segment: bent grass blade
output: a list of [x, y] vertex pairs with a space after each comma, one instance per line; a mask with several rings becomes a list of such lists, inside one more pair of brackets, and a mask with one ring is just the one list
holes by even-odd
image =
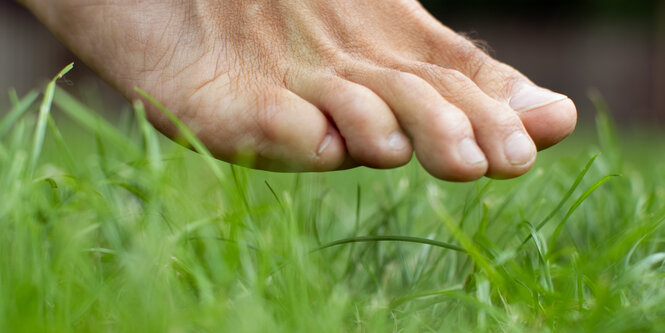
[[71, 63], [58, 73], [47, 85], [44, 93], [44, 97], [41, 105], [33, 139], [33, 144], [29, 169], [29, 174], [33, 174], [36, 165], [43, 146], [46, 128], [54, 97], [56, 81], [68, 73], [73, 67], [73, 63]]
[[384, 236], [362, 236], [342, 239], [324, 244], [311, 252], [314, 252], [337, 246], [355, 243], [372, 242], [387, 242], [385, 241], [399, 242], [416, 243], [425, 245], [429, 245], [446, 249], [466, 253], [466, 251], [461, 247], [447, 243], [424, 238], [405, 236], [394, 236], [386, 235]]

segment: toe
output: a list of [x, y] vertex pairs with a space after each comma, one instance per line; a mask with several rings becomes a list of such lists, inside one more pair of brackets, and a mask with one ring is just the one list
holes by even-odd
[[484, 93], [500, 102], [509, 104], [513, 110], [519, 114], [522, 121], [529, 134], [539, 149], [543, 149], [557, 143], [569, 135], [575, 127], [577, 116], [574, 103], [564, 95], [556, 93], [536, 85], [517, 70], [490, 57], [468, 40], [458, 35], [451, 37], [453, 33], [446, 29], [439, 38], [447, 50], [458, 50], [454, 52], [443, 52], [435, 57], [434, 63], [445, 68], [452, 68], [458, 70], [473, 81]]
[[539, 150], [549, 147], [559, 142], [572, 133], [576, 125], [577, 119], [577, 114], [575, 105], [572, 100], [563, 95], [557, 94], [543, 88], [536, 87], [530, 83], [523, 83], [524, 87], [521, 91], [513, 92], [509, 98], [509, 102], [512, 108], [517, 111], [523, 123]]
[[508, 103], [514, 111], [518, 113], [525, 127], [539, 149], [544, 149], [559, 142], [571, 134], [575, 127], [577, 119], [576, 107], [572, 101], [566, 96], [535, 85], [523, 75], [511, 67], [488, 58], [487, 62], [475, 74], [474, 81], [486, 94], [499, 101]]
[[405, 69], [426, 80], [448, 101], [452, 103], [465, 113], [470, 120], [478, 143], [489, 161], [488, 176], [496, 178], [509, 178], [521, 175], [529, 170], [536, 158], [536, 148], [518, 115], [506, 103], [502, 103], [488, 96], [465, 75], [460, 72], [422, 63], [415, 63], [404, 67]]
[[[226, 106], [222, 113], [218, 108], [211, 107], [211, 112], [197, 112], [197, 119], [192, 119], [191, 123], [198, 124], [196, 133], [216, 157], [238, 164], [254, 168], [276, 171], [322, 171], [335, 170], [344, 166], [347, 154], [342, 137], [318, 108], [285, 89], [275, 88], [264, 90], [253, 95], [238, 95], [232, 100], [220, 104]], [[218, 115], [230, 115], [224, 119]]]
[[415, 75], [394, 70], [371, 68], [360, 68], [353, 71], [349, 79], [367, 87], [383, 98], [390, 106], [402, 128], [412, 137], [416, 154], [424, 168], [434, 176], [443, 180], [460, 181], [468, 181], [482, 177], [487, 171], [487, 161], [483, 153], [476, 143], [472, 127], [468, 119], [461, 110], [448, 102], [428, 83]]
[[318, 108], [287, 90], [281, 90], [275, 99], [260, 106], [255, 119], [257, 126], [260, 130], [260, 137], [263, 143], [261, 153], [266, 168], [272, 170], [301, 171], [324, 171], [335, 170], [341, 167], [346, 157], [346, 151], [344, 142], [340, 134]]
[[334, 76], [316, 77], [306, 82], [301, 81], [293, 88], [296, 93], [316, 106], [331, 118], [344, 139], [348, 151], [353, 160], [363, 165], [376, 168], [394, 168], [405, 164], [412, 158], [412, 148], [409, 140], [400, 127], [390, 108], [384, 101], [368, 88]]

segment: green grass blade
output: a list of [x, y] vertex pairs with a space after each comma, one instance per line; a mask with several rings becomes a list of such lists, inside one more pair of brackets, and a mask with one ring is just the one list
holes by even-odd
[[140, 88], [137, 88], [136, 91], [168, 117], [168, 118], [178, 129], [185, 140], [199, 153], [204, 156], [205, 161], [219, 182], [223, 183], [224, 176], [218, 164], [218, 160], [215, 159], [210, 152], [182, 121], [181, 121], [161, 103]]
[[12, 127], [15, 123], [33, 104], [37, 99], [40, 94], [36, 91], [30, 91], [24, 98], [13, 103], [14, 104], [10, 110], [4, 118], [0, 122], [0, 139], [2, 139]]
[[480, 204], [481, 200], [485, 194], [490, 188], [494, 181], [493, 179], [489, 179], [479, 190], [476, 186], [470, 192], [468, 196], [467, 194], [467, 198], [473, 198], [465, 200], [464, 206], [462, 210], [462, 216], [460, 220], [460, 227], [461, 229], [464, 225], [468, 216], [475, 207]]
[[596, 119], [596, 126], [598, 138], [601, 148], [609, 161], [612, 168], [612, 172], [619, 173], [621, 172], [621, 157], [619, 141], [616, 126], [614, 123], [609, 107], [599, 90], [593, 88], [588, 91], [589, 98], [592, 102], [597, 112]]
[[275, 199], [278, 204], [283, 211], [284, 209], [284, 207], [279, 197], [276, 192], [267, 180], [264, 181], [265, 184], [268, 188], [272, 195]]
[[105, 120], [95, 112], [80, 102], [63, 90], [56, 87], [54, 102], [56, 106], [73, 120], [95, 134], [115, 144], [125, 154], [133, 158], [142, 157], [142, 154], [134, 142], [114, 126]]
[[[599, 154], [596, 154], [589, 160], [583, 169], [578, 175], [572, 185], [552, 211], [536, 226], [535, 230], [540, 231], [564, 205], [578, 187], [590, 169], [596, 159], [598, 158]], [[528, 235], [523, 241], [520, 246], [526, 244], [532, 236]]]
[[425, 245], [429, 245], [459, 252], [466, 252], [464, 249], [458, 246], [443, 242], [424, 238], [405, 236], [394, 236], [386, 235], [384, 236], [364, 236], [341, 239], [323, 245], [312, 251], [314, 252], [337, 246], [355, 243], [372, 242], [387, 242], [385, 241], [399, 242], [416, 243]]
[[595, 190], [614, 177], [619, 175], [609, 175], [600, 179], [591, 185], [588, 189], [583, 192], [573, 204], [568, 211], [564, 218], [560, 221], [555, 230], [551, 238], [550, 244], [554, 245], [563, 227], [569, 218], [576, 210]]
[[549, 262], [546, 256], [548, 252], [547, 248], [547, 244], [542, 241], [538, 236], [536, 228], [530, 223], [526, 221], [520, 224], [527, 228], [536, 247], [539, 259], [540, 259], [542, 273], [545, 279], [547, 289], [550, 293], [554, 291], [554, 286], [553, 284], [549, 266]]
[[53, 137], [64, 160], [68, 169], [71, 170], [75, 170], [76, 162], [75, 164], [74, 158], [70, 150], [67, 145], [63, 136], [52, 117], [50, 115], [48, 118], [48, 125], [49, 129], [53, 135]]
[[134, 101], [133, 106], [139, 126], [144, 142], [144, 148], [147, 153], [150, 166], [155, 173], [160, 173], [163, 168], [163, 163], [161, 159], [161, 153], [157, 137], [152, 127], [148, 122], [144, 106], [141, 101]]
[[[355, 215], [353, 229], [353, 235], [354, 237], [359, 234], [360, 222], [361, 205], [362, 197], [362, 193], [360, 184], [356, 184], [356, 189]], [[350, 272], [355, 264], [353, 258], [354, 252], [355, 246], [354, 248], [355, 242], [350, 247], [348, 252], [347, 267], [347, 272]]]
[[73, 63], [71, 63], [56, 75], [47, 85], [44, 93], [44, 97], [41, 105], [33, 139], [33, 144], [29, 169], [31, 174], [33, 173], [43, 146], [46, 128], [50, 112], [54, 97], [56, 81], [61, 78], [73, 68]]
[[456, 239], [460, 246], [471, 258], [488, 276], [492, 281], [500, 285], [504, 285], [504, 279], [492, 265], [488, 259], [482, 254], [481, 250], [477, 247], [469, 236], [464, 233], [464, 232], [445, 209], [438, 197], [437, 192], [430, 191], [428, 198], [431, 206], [443, 224], [451, 233], [453, 239]]
[[[496, 307], [481, 301], [465, 292], [461, 291], [447, 290], [445, 289], [440, 291], [440, 295], [437, 295], [435, 290], [431, 295], [426, 295], [422, 297], [432, 297], [441, 296], [459, 301], [459, 303], [465, 304], [471, 308], [478, 312], [484, 311], [497, 321], [504, 323], [509, 322], [506, 313], [502, 312]], [[510, 332], [517, 330], [511, 329], [507, 329], [504, 325], [502, 331], [506, 330]], [[415, 297], [410, 300], [416, 299], [421, 297]], [[442, 330], [446, 332], [451, 330]]]
[[109, 179], [106, 183], [116, 185], [122, 188], [123, 188], [134, 195], [142, 201], [145, 202], [149, 200], [149, 198], [145, 191], [132, 184], [119, 180]]
[[20, 99], [17, 92], [15, 88], [11, 88], [9, 91], [9, 98], [11, 105], [11, 106], [15, 106], [20, 103]]
[[394, 300], [390, 303], [390, 308], [395, 308], [407, 302], [417, 299], [439, 296], [451, 296], [459, 293], [463, 291], [463, 286], [460, 285], [452, 287], [438, 290], [431, 290], [418, 292], [410, 294], [406, 296], [401, 297]]
[[[247, 197], [247, 184], [246, 179], [237, 166], [230, 164], [229, 167], [231, 171], [233, 182], [237, 193], [238, 193], [247, 212], [251, 212], [250, 208], [249, 201]], [[211, 164], [211, 168], [213, 167], [217, 168], [216, 160], [209, 154], [205, 155], [206, 159], [214, 159], [209, 162]], [[223, 183], [222, 179], [221, 170], [217, 169], [219, 173], [218, 178], [221, 185]]]
[[361, 210], [362, 190], [360, 184], [357, 184], [356, 190], [356, 203], [355, 216], [354, 231], [354, 235], [358, 233], [359, 231], [360, 222]]

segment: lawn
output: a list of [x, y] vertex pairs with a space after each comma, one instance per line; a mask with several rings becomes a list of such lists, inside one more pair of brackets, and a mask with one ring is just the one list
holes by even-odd
[[[391, 171], [363, 169], [321, 174], [277, 174], [229, 165], [166, 140], [147, 124], [141, 104], [109, 117], [51, 83], [42, 93], [10, 94], [12, 104], [0, 121], [0, 332], [431, 332], [492, 331], [523, 332], [560, 331], [622, 332], [627, 331], [665, 331], [665, 141], [663, 136], [648, 130], [617, 132], [599, 97], [596, 127], [587, 125], [561, 145], [541, 153], [534, 169], [519, 179], [499, 181], [486, 179], [462, 184], [437, 181], [416, 163]], [[200, 149], [196, 141], [185, 135], [182, 141]]]

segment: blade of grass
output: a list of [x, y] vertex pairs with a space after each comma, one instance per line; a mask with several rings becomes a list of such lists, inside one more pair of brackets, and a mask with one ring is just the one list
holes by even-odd
[[360, 184], [357, 184], [356, 203], [355, 218], [354, 231], [354, 235], [358, 234], [360, 221], [361, 207], [361, 201], [362, 193]]
[[60, 156], [62, 156], [69, 170], [75, 170], [75, 164], [74, 158], [63, 137], [53, 118], [49, 114], [48, 121], [48, 125], [49, 129], [53, 135], [55, 141], [59, 148], [58, 148], [61, 153]]
[[[188, 127], [161, 103], [140, 88], [136, 88], [136, 91], [144, 98], [157, 108], [176, 126], [179, 131], [179, 135], [197, 152], [202, 156], [204, 161], [213, 174], [218, 185], [222, 188], [227, 188], [224, 175], [217, 159], [211, 153], [205, 146]], [[247, 197], [247, 193], [246, 184], [240, 182], [237, 167], [231, 164], [229, 164], [231, 170], [233, 182], [235, 186], [234, 190], [242, 200], [242, 204], [248, 217], [250, 218], [250, 223], [254, 218], [254, 211], [250, 208], [249, 201]], [[235, 235], [237, 224], [231, 224], [231, 234]]]
[[[359, 233], [360, 220], [361, 206], [360, 208], [362, 192], [359, 182], [356, 187], [356, 200], [355, 215], [355, 219], [353, 229], [353, 238]], [[355, 243], [352, 243], [349, 248], [348, 257], [347, 263], [348, 261], [346, 272], [349, 273], [355, 264], [353, 259], [354, 247]]]
[[[550, 244], [554, 244], [558, 237], [563, 227], [570, 217], [576, 210], [595, 190], [608, 181], [612, 178], [619, 175], [609, 175], [600, 179], [591, 185], [588, 189], [583, 192], [573, 204], [568, 211], [564, 218], [560, 221], [551, 237]], [[547, 256], [548, 258], [551, 253], [551, 249]]]
[[127, 155], [134, 159], [143, 156], [133, 141], [115, 127], [105, 120], [94, 111], [87, 107], [63, 90], [56, 87], [54, 102], [55, 105], [72, 119], [92, 132], [112, 142]]
[[149, 198], [145, 191], [137, 187], [137, 186], [124, 181], [112, 179], [108, 179], [105, 183], [116, 185], [126, 190], [131, 193], [142, 201], [146, 203], [149, 199]]
[[[599, 154], [596, 154], [589, 160], [583, 169], [578, 175], [573, 183], [569, 189], [552, 211], [536, 226], [535, 230], [540, 231], [545, 225], [563, 206], [567, 200], [571, 197], [574, 192], [578, 187], [590, 169], [596, 159], [598, 158]], [[528, 235], [523, 241], [520, 246], [522, 246], [527, 243], [532, 236]]]
[[525, 227], [529, 232], [532, 237], [531, 238], [536, 246], [537, 251], [542, 267], [543, 274], [547, 283], [546, 287], [549, 292], [554, 292], [554, 287], [549, 267], [549, 261], [546, 257], [547, 252], [548, 254], [547, 244], [542, 241], [538, 236], [536, 228], [532, 224], [525, 220], [521, 225]]
[[264, 180], [265, 185], [266, 185], [271, 193], [282, 210], [284, 210], [284, 207], [279, 197], [273, 188], [267, 180]]
[[[240, 172], [235, 165], [230, 164], [229, 167], [231, 171], [233, 181], [237, 192], [242, 201], [242, 203], [245, 208], [247, 212], [251, 212], [249, 202], [247, 197], [247, 193], [246, 178], [244, 177], [241, 178]], [[221, 184], [221, 178], [220, 181]]]
[[451, 296], [457, 293], [463, 292], [464, 290], [462, 285], [452, 287], [438, 290], [430, 290], [418, 292], [413, 293], [396, 299], [390, 303], [390, 308], [395, 308], [404, 303], [417, 299], [438, 296]]
[[8, 92], [10, 102], [12, 107], [17, 105], [20, 101], [20, 99], [17, 92], [15, 88], [10, 88], [9, 93]]
[[22, 99], [15, 102], [11, 109], [4, 118], [0, 121], [0, 139], [2, 139], [14, 124], [33, 104], [37, 99], [40, 94], [36, 91], [31, 91]]
[[451, 237], [457, 240], [461, 247], [488, 276], [493, 282], [501, 286], [504, 286], [504, 279], [496, 269], [492, 265], [487, 258], [483, 256], [480, 250], [476, 246], [469, 236], [465, 234], [463, 230], [459, 226], [453, 219], [438, 199], [437, 192], [431, 190], [428, 194], [428, 198], [431, 206], [441, 221], [451, 233]]
[[182, 121], [181, 121], [162, 104], [140, 88], [137, 88], [136, 91], [168, 117], [168, 118], [178, 129], [185, 140], [199, 153], [204, 156], [204, 159], [206, 163], [215, 176], [217, 180], [220, 184], [224, 184], [224, 177], [220, 167], [217, 163], [218, 160], [215, 159], [210, 152], [196, 137]]
[[472, 199], [466, 199], [464, 205], [462, 215], [460, 222], [460, 228], [463, 228], [464, 225], [468, 216], [474, 207], [475, 207], [480, 203], [483, 196], [489, 189], [494, 180], [490, 179], [481, 187], [476, 186], [472, 189], [470, 191], [469, 195], [466, 197], [469, 198], [474, 194]]
[[617, 131], [607, 103], [598, 89], [592, 88], [588, 92], [588, 96], [594, 105], [597, 112], [596, 119], [596, 126], [599, 143], [603, 152], [607, 155], [607, 159], [610, 161], [612, 169], [611, 171], [617, 173], [621, 172], [621, 159]]
[[144, 148], [147, 153], [150, 166], [155, 173], [159, 174], [163, 168], [163, 163], [161, 159], [161, 154], [159, 144], [153, 128], [152, 128], [147, 119], [144, 104], [138, 100], [133, 103], [133, 107], [137, 118], [144, 142]]
[[531, 239], [533, 240], [536, 247], [539, 258], [541, 261], [541, 263], [545, 263], [545, 259], [544, 255], [548, 252], [546, 246], [538, 236], [537, 233], [538, 232], [534, 226], [530, 223], [528, 221], [524, 221], [519, 225], [525, 227], [529, 232], [531, 236], [530, 240]]
[[[502, 328], [507, 331], [512, 332], [512, 331], [519, 332], [514, 328], [513, 328], [508, 325], [511, 321], [506, 313], [502, 312], [496, 307], [481, 301], [477, 298], [468, 294], [462, 290], [458, 291], [441, 291], [441, 295], [431, 295], [430, 297], [442, 296], [446, 299], [454, 300], [466, 305], [477, 311], [484, 311], [488, 314], [495, 320], [502, 323]], [[434, 301], [427, 307], [430, 308], [435, 304], [443, 302], [444, 301]], [[410, 313], [406, 311], [405, 315], [409, 315]]]
[[73, 63], [71, 63], [58, 73], [47, 85], [44, 93], [44, 97], [41, 105], [33, 139], [33, 144], [29, 168], [29, 174], [32, 175], [36, 166], [40, 154], [43, 146], [46, 128], [54, 97], [56, 81], [61, 78], [73, 68]]
[[466, 252], [464, 249], [458, 246], [443, 242], [424, 238], [405, 236], [396, 236], [386, 235], [384, 236], [364, 236], [341, 239], [323, 245], [311, 251], [314, 252], [337, 246], [355, 243], [372, 242], [386, 242], [384, 241], [400, 242], [415, 243], [434, 246], [460, 252]]

